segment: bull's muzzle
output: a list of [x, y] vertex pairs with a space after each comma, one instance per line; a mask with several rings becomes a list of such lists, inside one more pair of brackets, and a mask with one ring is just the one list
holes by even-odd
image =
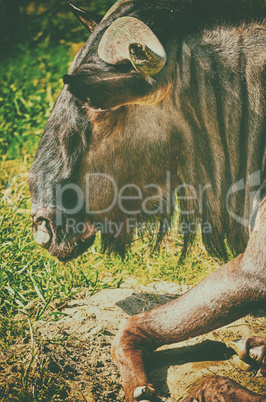
[[97, 230], [93, 224], [86, 217], [82, 217], [77, 218], [77, 226], [82, 224], [83, 228], [82, 232], [74, 230], [70, 231], [67, 225], [67, 216], [64, 216], [62, 224], [58, 225], [56, 222], [56, 210], [52, 208], [37, 208], [32, 212], [33, 226], [33, 237], [37, 244], [48, 250], [50, 254], [62, 261], [67, 261], [80, 255], [84, 252], [93, 244]]

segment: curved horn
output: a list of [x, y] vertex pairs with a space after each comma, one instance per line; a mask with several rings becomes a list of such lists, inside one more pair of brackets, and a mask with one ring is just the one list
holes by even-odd
[[92, 13], [86, 11], [80, 8], [76, 7], [73, 3], [69, 2], [69, 6], [70, 6], [72, 12], [87, 29], [92, 33], [98, 23], [102, 20], [102, 16]]
[[165, 65], [167, 58], [167, 56], [164, 48], [157, 37], [145, 23], [134, 17], [121, 17], [114, 21], [105, 32], [100, 42], [98, 49], [98, 54], [101, 59], [107, 63], [115, 65], [123, 63], [130, 60], [136, 70], [145, 75], [151, 76], [159, 73]]

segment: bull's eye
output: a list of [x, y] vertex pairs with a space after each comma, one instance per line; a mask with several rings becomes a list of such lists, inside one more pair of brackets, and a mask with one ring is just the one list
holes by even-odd
[[70, 189], [67, 189], [63, 192], [62, 197], [62, 207], [69, 210], [73, 209], [77, 206], [78, 202], [78, 196], [76, 192], [74, 190]]

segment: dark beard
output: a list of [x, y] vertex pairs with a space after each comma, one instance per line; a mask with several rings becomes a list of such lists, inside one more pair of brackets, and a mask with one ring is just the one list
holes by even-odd
[[119, 255], [123, 260], [129, 248], [135, 233], [134, 229], [133, 229], [129, 232], [125, 229], [123, 229], [119, 235], [119, 236], [114, 235], [116, 234], [110, 233], [103, 233], [101, 234], [101, 238], [102, 252], [105, 253], [111, 254], [112, 253]]
[[128, 227], [127, 221], [120, 221], [118, 224], [118, 228], [123, 227], [119, 235], [110, 232], [101, 234], [102, 252], [105, 253], [105, 252], [109, 254], [114, 253], [118, 255], [123, 259], [130, 248], [135, 235], [137, 234], [140, 236], [145, 235], [150, 236], [153, 240], [153, 244], [154, 246], [158, 245], [164, 237], [166, 233], [169, 229], [172, 218], [172, 216], [155, 216], [143, 215], [138, 217], [138, 221], [135, 216], [135, 227]]

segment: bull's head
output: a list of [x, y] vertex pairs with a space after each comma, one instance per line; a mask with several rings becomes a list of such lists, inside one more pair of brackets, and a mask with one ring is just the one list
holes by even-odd
[[[173, 212], [162, 205], [167, 197], [165, 172], [176, 171], [176, 145], [172, 140], [172, 126], [171, 119], [166, 119], [164, 102], [168, 102], [167, 110], [169, 116], [169, 100], [171, 69], [166, 61], [167, 43], [163, 46], [157, 34], [148, 26], [149, 22], [145, 20], [147, 14], [140, 15], [135, 1], [122, 0], [112, 8], [100, 23], [100, 18], [71, 5], [74, 13], [89, 30], [93, 32], [86, 44], [76, 57], [68, 75], [64, 77], [65, 86], [62, 91], [49, 118], [30, 172], [30, 185], [32, 200], [33, 232], [36, 242], [48, 249], [50, 253], [63, 260], [73, 258], [85, 251], [92, 244], [97, 230], [102, 230], [104, 248], [114, 249], [122, 253], [132, 234], [133, 220], [142, 221], [155, 215], [164, 216]], [[162, 193], [159, 198], [156, 186], [160, 186]], [[131, 225], [126, 224], [127, 218], [131, 218]]]

